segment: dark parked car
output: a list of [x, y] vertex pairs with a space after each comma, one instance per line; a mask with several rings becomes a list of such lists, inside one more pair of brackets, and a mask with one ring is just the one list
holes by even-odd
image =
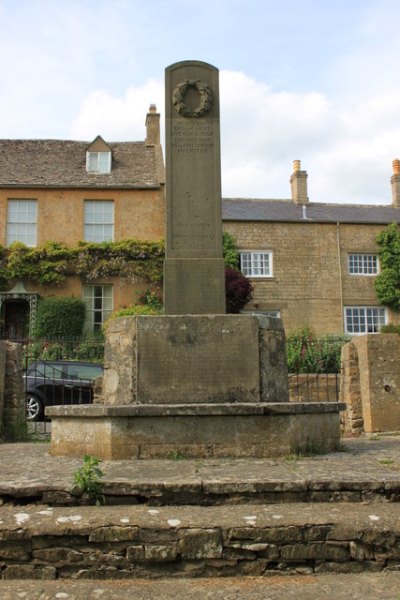
[[24, 375], [26, 398], [27, 419], [32, 421], [44, 419], [44, 410], [46, 406], [65, 404], [87, 404], [93, 402], [93, 394], [94, 380], [103, 374], [103, 365], [88, 362], [68, 361], [42, 361], [38, 360], [31, 364]]

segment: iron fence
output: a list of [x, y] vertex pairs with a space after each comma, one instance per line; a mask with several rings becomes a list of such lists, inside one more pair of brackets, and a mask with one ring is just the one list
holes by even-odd
[[87, 336], [83, 338], [41, 340], [33, 339], [19, 340], [23, 347], [23, 366], [28, 425], [28, 430], [36, 437], [48, 436], [51, 431], [51, 423], [45, 416], [45, 407], [52, 405], [92, 403], [95, 378], [101, 375], [104, 356], [104, 340], [98, 336]]
[[289, 375], [289, 400], [295, 402], [339, 402], [339, 397], [340, 377], [339, 373], [293, 373]]

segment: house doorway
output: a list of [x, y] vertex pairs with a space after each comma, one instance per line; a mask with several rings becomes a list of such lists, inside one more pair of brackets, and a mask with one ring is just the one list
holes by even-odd
[[30, 305], [28, 300], [24, 299], [13, 299], [6, 299], [2, 304], [1, 311], [1, 336], [3, 339], [16, 340], [23, 340], [29, 336], [29, 327]]

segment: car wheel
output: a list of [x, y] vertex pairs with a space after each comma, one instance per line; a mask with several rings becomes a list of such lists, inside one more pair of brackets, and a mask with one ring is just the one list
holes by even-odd
[[40, 399], [35, 396], [29, 393], [26, 398], [26, 410], [27, 420], [32, 421], [42, 420], [44, 414], [43, 405]]

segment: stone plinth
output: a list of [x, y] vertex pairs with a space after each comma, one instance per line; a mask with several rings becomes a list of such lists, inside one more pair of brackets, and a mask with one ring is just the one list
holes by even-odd
[[269, 403], [158, 405], [141, 405], [121, 406], [89, 405], [51, 407], [47, 411], [52, 418], [51, 454], [55, 455], [79, 457], [90, 453], [104, 460], [187, 457], [197, 458], [212, 457], [274, 457], [297, 453], [317, 452], [321, 453], [335, 450], [340, 442], [339, 411], [344, 409], [345, 404], [330, 403]]
[[153, 316], [121, 317], [110, 322], [106, 340], [105, 365], [103, 385], [103, 403], [113, 405], [138, 404], [172, 404], [237, 402], [283, 402], [288, 400], [288, 382], [285, 355], [285, 338], [281, 320], [247, 315], [187, 315], [183, 316]]

